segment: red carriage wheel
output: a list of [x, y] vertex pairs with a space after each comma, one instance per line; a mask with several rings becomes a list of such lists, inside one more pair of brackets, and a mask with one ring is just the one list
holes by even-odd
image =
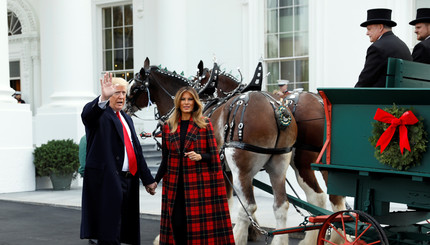
[[[347, 211], [342, 211], [334, 213], [327, 218], [323, 224], [318, 235], [318, 239], [317, 244], [320, 245], [360, 245], [371, 245], [375, 244], [384, 245], [389, 245], [388, 240], [382, 228], [376, 220], [369, 215], [361, 211], [355, 210], [351, 210]], [[339, 237], [335, 243], [331, 241], [328, 235], [336, 233]]]

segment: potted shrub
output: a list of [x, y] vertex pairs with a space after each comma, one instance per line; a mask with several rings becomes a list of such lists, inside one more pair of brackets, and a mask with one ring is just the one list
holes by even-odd
[[77, 171], [79, 167], [79, 146], [70, 139], [65, 140], [52, 140], [47, 142], [47, 143], [35, 148], [34, 153], [34, 163], [36, 170], [36, 176], [49, 176], [51, 180], [54, 190], [66, 190], [70, 189], [70, 185], [73, 178], [77, 177]]

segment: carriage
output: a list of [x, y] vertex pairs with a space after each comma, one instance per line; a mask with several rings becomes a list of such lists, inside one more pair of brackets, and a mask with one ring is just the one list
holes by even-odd
[[[308, 225], [272, 231], [268, 235], [274, 235], [286, 232], [294, 232], [298, 230], [319, 229], [318, 244], [430, 244], [430, 168], [430, 152], [425, 150], [419, 158], [419, 162], [415, 162], [408, 168], [395, 168], [391, 166], [382, 164], [375, 156], [375, 146], [368, 140], [375, 134], [374, 128], [374, 116], [378, 109], [397, 107], [411, 109], [424, 125], [423, 131], [427, 130], [430, 117], [430, 82], [429, 65], [421, 64], [395, 59], [390, 59], [390, 65], [388, 69], [387, 88], [322, 88], [318, 89], [324, 100], [326, 115], [326, 134], [324, 148], [317, 163], [312, 164], [313, 169], [328, 172], [327, 192], [331, 194], [354, 197], [354, 210], [348, 210], [333, 213], [323, 209], [316, 208], [305, 202], [289, 196], [290, 202], [312, 212], [316, 216], [310, 217]], [[339, 243], [331, 243], [326, 239], [327, 231], [335, 232], [346, 239]], [[269, 189], [262, 183], [257, 181], [256, 185], [265, 190]], [[408, 130], [409, 138], [414, 134], [421, 133]], [[393, 206], [398, 207], [405, 207], [401, 211], [393, 210]], [[389, 144], [400, 144], [398, 140]], [[412, 146], [417, 142], [410, 142]], [[348, 236], [349, 243], [345, 241]]]
[[[421, 71], [429, 71], [428, 66], [399, 60], [390, 60], [389, 75], [391, 69], [393, 73], [387, 79], [387, 88], [320, 88], [319, 92], [324, 100], [326, 124], [326, 134], [324, 147], [311, 168], [328, 173], [327, 189], [329, 194], [354, 197], [354, 209], [333, 212], [288, 195], [288, 201], [308, 211], [314, 215], [309, 217], [300, 226], [266, 231], [261, 231], [268, 237], [276, 237], [283, 234], [300, 231], [319, 230], [316, 244], [429, 244], [430, 224], [426, 221], [430, 214], [430, 153], [424, 152], [420, 158], [421, 164], [417, 163], [406, 170], [397, 170], [382, 164], [375, 157], [375, 147], [368, 141], [372, 134], [372, 125], [374, 115], [378, 108], [392, 107], [393, 103], [400, 108], [407, 108], [411, 107], [425, 125], [430, 118], [429, 102], [430, 94], [430, 84], [426, 80], [429, 76]], [[149, 78], [154, 69], [144, 69], [139, 74], [146, 77], [139, 86], [149, 94]], [[154, 99], [169, 90], [158, 81], [159, 89], [151, 92]], [[272, 193], [273, 187], [254, 179], [254, 186]], [[389, 211], [392, 202], [404, 204], [408, 208], [404, 211]], [[412, 75], [407, 73], [415, 69], [419, 70]], [[334, 235], [334, 240], [329, 240], [329, 235]], [[248, 215], [250, 219], [252, 224], [252, 215]], [[166, 74], [172, 77], [176, 75]]]

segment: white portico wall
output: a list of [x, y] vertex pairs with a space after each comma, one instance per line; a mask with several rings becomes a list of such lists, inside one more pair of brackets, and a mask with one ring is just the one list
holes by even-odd
[[185, 75], [196, 75], [197, 66], [200, 60], [204, 61], [204, 66], [211, 69], [213, 67], [214, 57], [219, 65], [228, 72], [232, 71], [233, 75], [239, 75], [236, 68], [240, 67], [243, 74], [246, 78], [249, 70], [246, 62], [243, 61], [244, 50], [249, 47], [248, 43], [246, 25], [247, 27], [248, 6], [245, 1], [233, 0], [203, 1], [199, 0], [186, 0], [186, 22], [187, 26], [186, 31], [187, 44], [186, 48], [187, 52], [187, 66], [185, 69]]
[[[18, 104], [16, 100], [11, 95], [15, 92], [9, 86], [9, 59], [7, 55], [2, 55], [0, 58], [0, 112], [1, 116], [0, 125], [0, 133], [1, 137], [0, 146], [0, 193], [16, 192], [25, 191], [30, 191], [35, 189], [35, 173], [32, 161], [32, 131], [30, 106], [27, 104]], [[0, 3], [0, 50], [7, 54], [8, 46], [7, 25], [7, 2], [3, 0]]]
[[[153, 1], [133, 0], [134, 17], [133, 22], [134, 30], [134, 69], [137, 73], [142, 66], [146, 57], [150, 59], [152, 65], [161, 65], [171, 71], [175, 70], [178, 74], [184, 71], [185, 78], [196, 75], [197, 65], [202, 59], [205, 67], [212, 68], [215, 55], [220, 66], [228, 72], [232, 71], [234, 75], [239, 76], [236, 68], [240, 67], [244, 77], [244, 82], [249, 82], [262, 52], [255, 49], [255, 45], [251, 49], [249, 43], [256, 42], [254, 38], [249, 36], [248, 33], [255, 30], [254, 22], [259, 22], [250, 15], [248, 6], [252, 5], [253, 11], [258, 11], [253, 0], [248, 5], [247, 1], [231, 0], [210, 1], [188, 0], [171, 1], [169, 0]], [[141, 110], [138, 114], [139, 118], [133, 118], [135, 124], [144, 124], [135, 127], [138, 131], [142, 128], [149, 133], [155, 128], [153, 108]], [[148, 138], [144, 143], [153, 141]], [[246, 58], [242, 57], [246, 52]], [[253, 52], [248, 54], [248, 50]]]
[[81, 136], [85, 134], [80, 115], [85, 104], [96, 97], [94, 93], [93, 68], [91, 1], [85, 0], [68, 1], [64, 0], [46, 0], [38, 3], [40, 22], [41, 69], [41, 87], [40, 91], [41, 107], [37, 109], [37, 113], [34, 118], [34, 136], [36, 145], [40, 145], [52, 139], [66, 139], [71, 138], [78, 144]]
[[[186, 77], [196, 74], [197, 65], [201, 59], [206, 67], [212, 68], [214, 54], [220, 64], [229, 71], [235, 71], [237, 67], [241, 68], [243, 73], [247, 73], [248, 68], [243, 59], [244, 50], [248, 50], [248, 38], [254, 39], [246, 35], [248, 31], [243, 29], [248, 25], [248, 1], [232, 0], [207, 1], [193, 0], [186, 0], [172, 1], [168, 0], [152, 1], [133, 0], [134, 16], [134, 33], [135, 53], [134, 58], [136, 71], [142, 67], [145, 58], [149, 57], [152, 65], [161, 65], [179, 73], [184, 71]], [[253, 73], [258, 61], [250, 61], [252, 65], [251, 73]], [[255, 27], [249, 25], [250, 29]], [[261, 50], [256, 53], [261, 54]]]

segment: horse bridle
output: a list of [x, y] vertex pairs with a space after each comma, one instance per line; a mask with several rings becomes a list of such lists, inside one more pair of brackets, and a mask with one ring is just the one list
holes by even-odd
[[[129, 103], [131, 107], [135, 107], [139, 110], [142, 108], [136, 105], [136, 99], [140, 93], [144, 92], [148, 92], [149, 94], [149, 91], [147, 91], [149, 86], [149, 80], [142, 81], [141, 76], [139, 71], [137, 74], [136, 72], [134, 79], [130, 79], [128, 83], [130, 84], [133, 81], [135, 81], [139, 83], [138, 87], [135, 87], [132, 92], [133, 93], [133, 97], [130, 98], [128, 95], [127, 99], [128, 105]], [[148, 76], [149, 75], [149, 71], [148, 74], [145, 68], [145, 72]], [[149, 100], [149, 95], [148, 98]]]
[[209, 83], [207, 83], [203, 85], [201, 85], [202, 80], [205, 78], [206, 78], [206, 74], [208, 74], [210, 72], [208, 68], [204, 68], [202, 74], [203, 75], [200, 75], [194, 76], [195, 80], [193, 82], [193, 87], [198, 91], [199, 91], [208, 84]]
[[[150, 74], [151, 76], [150, 70], [151, 68], [147, 69], [143, 68], [145, 72], [145, 79], [143, 82], [140, 73], [136, 73], [134, 80], [138, 82], [139, 86], [135, 87], [133, 90], [133, 94], [137, 95], [141, 93], [147, 93], [148, 95], [148, 106], [152, 104], [152, 102], [150, 98], [150, 93], [149, 89], [150, 83]], [[174, 108], [172, 108], [166, 115], [160, 116], [158, 112], [156, 113], [155, 114], [155, 119], [158, 120], [166, 121], [172, 112], [173, 112]], [[165, 93], [173, 100], [174, 100], [175, 96], [170, 93], [161, 83], [157, 82], [156, 78], [155, 77], [151, 78], [156, 82]], [[129, 99], [130, 101], [131, 106], [133, 106], [139, 109], [140, 111], [140, 107], [136, 105], [136, 100], [137, 96], [133, 96], [133, 97]], [[161, 70], [157, 66], [157, 71]]]

